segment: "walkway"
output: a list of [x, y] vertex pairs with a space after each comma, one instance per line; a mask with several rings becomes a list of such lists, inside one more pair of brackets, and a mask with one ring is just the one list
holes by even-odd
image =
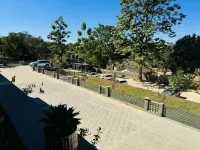
[[[90, 129], [93, 135], [98, 127], [101, 127], [103, 132], [101, 135], [101, 139], [98, 145], [98, 149], [105, 150], [180, 150], [200, 150], [200, 132], [172, 121], [165, 118], [161, 118], [150, 114], [143, 111], [111, 99], [94, 93], [80, 87], [77, 87], [72, 85], [32, 71], [30, 67], [16, 67], [18, 68], [5, 69], [1, 69], [1, 73], [9, 79], [14, 75], [16, 75], [16, 85], [20, 85], [23, 83], [35, 83], [39, 86], [43, 81], [44, 85], [43, 90], [44, 88], [45, 93], [40, 95], [38, 87], [31, 96], [40, 98], [49, 104], [56, 105], [61, 103], [66, 104], [73, 106], [81, 113], [80, 118], [82, 123], [80, 127], [85, 127]], [[88, 137], [89, 142], [92, 138]]]

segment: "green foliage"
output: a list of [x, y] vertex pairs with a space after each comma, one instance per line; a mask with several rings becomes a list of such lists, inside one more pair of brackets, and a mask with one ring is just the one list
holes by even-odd
[[86, 30], [87, 27], [86, 22], [83, 22], [81, 28], [81, 30], [84, 30], [82, 31]]
[[46, 127], [44, 128], [44, 132], [45, 132], [47, 136], [54, 137], [63, 137], [67, 136], [71, 134], [77, 129], [77, 125], [81, 124], [80, 123], [80, 119], [76, 118], [77, 115], [79, 115], [79, 112], [74, 112], [75, 109], [73, 107], [69, 108], [67, 108], [67, 105], [61, 105], [61, 104], [57, 106], [50, 106], [49, 109], [45, 109], [44, 112], [46, 116], [46, 118], [40, 118], [40, 120], [38, 121], [46, 123]]
[[63, 18], [63, 16], [62, 18], [61, 16], [57, 18], [52, 26], [52, 30], [47, 37], [49, 39], [53, 41], [53, 45], [49, 48], [52, 50], [53, 54], [59, 57], [59, 61], [62, 62], [64, 61], [62, 61], [63, 59], [63, 55], [66, 54], [66, 49], [65, 42], [67, 42], [66, 38], [69, 38], [70, 36], [71, 31], [70, 33], [70, 31], [66, 31], [66, 30], [68, 26], [65, 22]]
[[200, 76], [200, 69], [199, 68], [195, 69], [194, 75], [195, 74], [196, 76]]
[[174, 51], [173, 48], [175, 46], [171, 43], [162, 42], [164, 43], [160, 44], [160, 48], [158, 50], [157, 48], [157, 53], [156, 53], [152, 56], [151, 63], [150, 61], [151, 66], [155, 66], [154, 67], [162, 69], [162, 70], [165, 74], [167, 71], [171, 66], [172, 60], [171, 55], [172, 55]]
[[[105, 26], [101, 24], [98, 24], [100, 25], [92, 30], [91, 28], [85, 28], [85, 30], [79, 31], [78, 32], [79, 37], [78, 42], [79, 40], [79, 44], [77, 47], [77, 51], [78, 55], [82, 57], [86, 62], [90, 62], [95, 63], [103, 68], [105, 68], [109, 61], [110, 60], [114, 60], [118, 58], [120, 58], [121, 54], [117, 52], [116, 48], [114, 45], [115, 29], [115, 27], [113, 26]], [[85, 35], [85, 31], [87, 30], [87, 32]], [[84, 34], [82, 33], [83, 31], [84, 33]]]
[[49, 56], [50, 56], [50, 51], [48, 48], [48, 43], [44, 41], [41, 37], [34, 37], [26, 32], [22, 32], [16, 33], [12, 32], [8, 34], [10, 35], [1, 38], [1, 44], [2, 54], [5, 56], [13, 58], [17, 60], [30, 60], [43, 59]]
[[187, 73], [194, 73], [194, 72], [196, 68], [200, 68], [200, 56], [199, 58], [200, 52], [200, 36], [198, 36], [194, 34], [195, 35], [190, 36], [190, 35], [185, 36], [177, 41], [174, 47], [174, 51], [170, 56], [172, 61], [171, 62], [171, 69], [174, 73], [175, 72], [179, 69], [180, 69]]
[[[156, 0], [152, 1], [148, 0], [120, 0], [121, 10], [121, 16], [118, 16], [118, 22], [117, 26], [118, 30], [122, 32], [121, 36], [122, 35], [126, 35], [124, 36], [131, 42], [128, 46], [132, 51], [132, 59], [137, 62], [140, 68], [146, 65], [146, 61], [151, 60], [155, 57], [157, 53], [157, 49], [160, 49], [160, 44], [162, 46], [163, 40], [159, 38], [154, 38], [157, 33], [167, 34], [169, 37], [173, 37], [176, 35], [172, 28], [174, 25], [181, 24], [182, 19], [186, 16], [178, 12], [182, 8], [178, 4], [174, 4], [173, 0]], [[140, 79], [142, 79], [142, 73], [140, 69]]]
[[[94, 138], [93, 139], [91, 142], [91, 146], [90, 144], [88, 147], [89, 150], [92, 149], [96, 148], [96, 146], [98, 143], [100, 139], [100, 134], [102, 133], [101, 130], [100, 126], [97, 130], [97, 134], [93, 135]], [[91, 134], [88, 128], [81, 128], [79, 129], [78, 130], [79, 134], [82, 139], [83, 139], [89, 135], [91, 135]], [[81, 148], [81, 141], [79, 141], [80, 144], [79, 145]]]
[[158, 77], [156, 73], [154, 72], [145, 72], [144, 75], [147, 81], [154, 82], [158, 81]]
[[185, 74], [182, 70], [178, 70], [180, 71], [177, 71], [175, 75], [171, 76], [169, 79], [170, 86], [172, 87], [175, 92], [178, 92], [189, 89], [196, 89], [198, 85], [193, 81], [194, 79], [194, 75], [192, 74]]

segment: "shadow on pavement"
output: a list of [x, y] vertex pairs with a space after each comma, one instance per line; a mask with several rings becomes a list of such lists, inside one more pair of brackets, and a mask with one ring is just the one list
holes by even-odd
[[[97, 148], [96, 148], [92, 145], [86, 140], [78, 135], [78, 139], [79, 143], [78, 148], [79, 146], [79, 150], [97, 150]], [[42, 108], [43, 109], [50, 107], [49, 106], [49, 104], [48, 104], [41, 99], [39, 98], [31, 98], [31, 100], [33, 100], [36, 104], [37, 102], [38, 106]]]

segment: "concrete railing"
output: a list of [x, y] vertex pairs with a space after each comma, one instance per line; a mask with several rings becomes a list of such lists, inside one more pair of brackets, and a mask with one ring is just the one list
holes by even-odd
[[164, 115], [164, 103], [160, 103], [152, 101], [150, 101], [152, 100], [148, 97], [145, 98], [144, 109], [146, 111], [148, 111], [158, 115], [158, 116], [163, 117]]
[[111, 87], [109, 86], [104, 86], [106, 87], [99, 85], [99, 94], [102, 94], [108, 97], [112, 96], [111, 95]]

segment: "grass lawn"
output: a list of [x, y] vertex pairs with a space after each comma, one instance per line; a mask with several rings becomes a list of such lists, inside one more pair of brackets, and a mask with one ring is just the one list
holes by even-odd
[[[198, 103], [186, 100], [172, 96], [167, 96], [163, 94], [157, 93], [152, 91], [139, 88], [133, 87], [132, 86], [115, 83], [115, 90], [121, 92], [131, 95], [139, 97], [144, 99], [145, 97], [149, 97], [154, 101], [159, 102], [163, 102], [168, 106], [183, 110], [194, 114], [200, 115], [200, 103]], [[86, 82], [99, 85], [108, 86], [112, 86], [113, 82], [108, 80], [101, 79], [93, 77], [89, 77], [86, 81]]]
[[17, 63], [9, 63], [5, 65], [8, 67], [14, 67], [21, 66], [21, 64]]

